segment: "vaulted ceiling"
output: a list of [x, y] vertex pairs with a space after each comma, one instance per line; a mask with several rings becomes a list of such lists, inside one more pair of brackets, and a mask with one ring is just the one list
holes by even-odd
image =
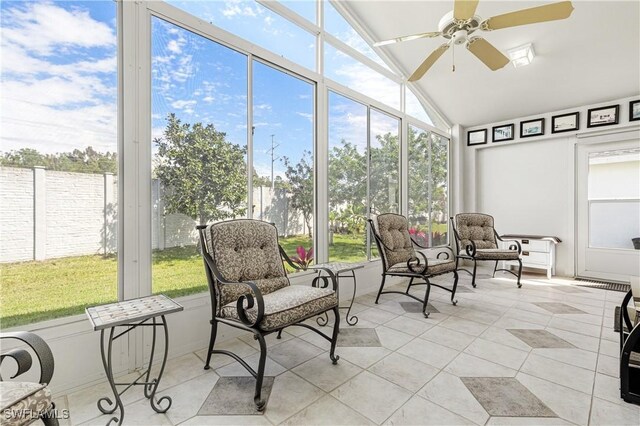
[[[507, 50], [528, 43], [533, 43], [536, 56], [531, 65], [516, 69], [510, 64], [497, 71], [491, 71], [463, 46], [448, 50], [417, 84], [421, 90], [451, 122], [471, 126], [606, 101], [617, 98], [640, 95], [640, 1], [578, 1], [572, 2], [575, 9], [569, 19], [484, 32], [478, 31], [475, 35], [480, 35], [506, 54]], [[438, 23], [442, 16], [453, 9], [453, 1], [351, 1], [344, 2], [346, 9], [374, 41], [416, 33], [438, 30]], [[397, 64], [405, 76], [409, 76], [432, 51], [445, 41], [439, 37], [397, 43], [379, 48]], [[481, 0], [475, 13], [484, 19], [499, 14], [549, 3], [544, 1], [498, 1]], [[451, 71], [455, 61], [455, 72]]]

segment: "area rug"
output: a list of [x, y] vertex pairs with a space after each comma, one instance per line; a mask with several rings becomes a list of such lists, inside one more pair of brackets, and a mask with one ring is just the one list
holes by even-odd
[[[262, 413], [257, 410], [254, 401], [254, 395], [256, 382], [254, 377], [248, 376], [237, 376], [235, 377], [220, 377], [198, 412], [197, 416], [218, 415], [261, 415]], [[268, 402], [274, 381], [274, 377], [264, 377], [261, 397]]]

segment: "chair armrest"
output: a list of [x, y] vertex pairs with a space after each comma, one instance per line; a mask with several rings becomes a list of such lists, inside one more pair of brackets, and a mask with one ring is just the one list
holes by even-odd
[[284, 249], [279, 243], [278, 246], [279, 250], [282, 260], [291, 267], [296, 270], [306, 270], [306, 268], [301, 267], [301, 266], [294, 263], [293, 262]]
[[509, 250], [517, 250], [518, 254], [522, 254], [522, 250], [521, 245], [519, 241], [514, 239], [502, 239], [497, 233], [494, 228], [494, 234], [497, 240], [501, 241], [502, 242], [514, 242], [515, 244], [514, 246], [513, 244], [509, 246]]
[[[408, 260], [407, 265], [408, 269], [412, 272], [421, 274], [427, 271], [429, 265], [428, 263], [428, 259], [424, 253], [417, 251], [416, 253], [422, 258], [422, 262], [417, 256]], [[419, 267], [423, 264], [424, 262], [424, 268], [413, 269]]]
[[[203, 256], [207, 265], [212, 273], [213, 277], [221, 286], [234, 284], [236, 285], [240, 284], [249, 287], [254, 294], [248, 293], [241, 296], [236, 303], [239, 318], [247, 327], [257, 328], [262, 321], [264, 316], [264, 304], [263, 297], [260, 290], [254, 282], [248, 281], [244, 282], [240, 281], [228, 281], [222, 276], [209, 253], [203, 251]], [[250, 321], [246, 314], [246, 310], [253, 308], [256, 303], [257, 305], [257, 315], [255, 321]], [[247, 308], [244, 307], [244, 301], [247, 300]]]
[[465, 248], [465, 251], [467, 255], [473, 258], [475, 257], [476, 253], [476, 246], [474, 241], [473, 240], [469, 240], [471, 244], [467, 244]]
[[442, 251], [435, 256], [439, 260], [441, 255], [446, 255], [445, 259], [449, 259], [456, 255], [455, 254], [452, 248], [448, 246], [432, 247], [423, 246], [411, 237], [412, 244], [421, 249], [436, 250], [447, 250], [451, 252], [451, 256], [447, 251]]
[[[17, 339], [27, 344], [35, 353], [38, 359], [40, 367], [40, 377], [38, 382], [42, 384], [49, 384], [53, 375], [54, 369], [54, 359], [50, 348], [46, 342], [39, 336], [31, 332], [19, 331], [15, 332], [0, 333], [0, 339]], [[18, 372], [11, 378], [14, 378], [29, 370], [32, 364], [31, 355], [24, 349], [14, 349], [5, 353], [0, 356], [0, 365], [7, 356], [13, 358], [18, 364]]]

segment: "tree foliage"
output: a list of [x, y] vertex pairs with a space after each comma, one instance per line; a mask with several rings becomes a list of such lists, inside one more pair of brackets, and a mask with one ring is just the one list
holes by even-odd
[[290, 194], [289, 200], [292, 208], [301, 212], [308, 230], [309, 238], [312, 238], [312, 222], [314, 205], [313, 158], [311, 152], [305, 150], [299, 162], [295, 165], [292, 164], [288, 157], [284, 157], [283, 161], [286, 168], [285, 175], [287, 182], [288, 190]]
[[247, 184], [245, 156], [246, 148], [227, 142], [225, 133], [217, 131], [212, 124], [197, 123], [193, 124], [183, 123], [172, 113], [167, 116], [167, 124], [163, 137], [154, 139], [157, 150], [157, 163], [155, 173], [165, 189], [163, 196], [166, 213], [181, 213], [198, 220], [200, 224], [246, 215]]
[[85, 173], [103, 173], [107, 172], [116, 174], [118, 165], [117, 154], [114, 152], [99, 152], [89, 146], [83, 150], [77, 149], [70, 152], [66, 152], [51, 154], [44, 154], [32, 148], [24, 148], [7, 152], [0, 155], [0, 166], [31, 168], [35, 166], [43, 167], [48, 170]]

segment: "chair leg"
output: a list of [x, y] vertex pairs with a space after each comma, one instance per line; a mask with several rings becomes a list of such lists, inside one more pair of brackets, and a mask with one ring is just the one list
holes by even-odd
[[473, 266], [472, 283], [472, 287], [475, 288], [476, 288], [476, 283], [475, 283], [477, 267], [477, 262], [474, 258], [473, 260], [474, 264]]
[[382, 275], [382, 279], [380, 287], [375, 301], [375, 304], [378, 304], [379, 298], [382, 292], [386, 278], [386, 275]]
[[212, 353], [217, 334], [217, 322], [214, 318], [210, 321], [211, 325], [211, 332], [207, 358], [204, 368], [206, 370], [210, 369], [210, 362], [212, 355]]
[[265, 340], [263, 335], [259, 333], [255, 333], [254, 335], [258, 341], [260, 346], [260, 356], [258, 369], [256, 379], [256, 384], [254, 400], [258, 411], [263, 411], [267, 402], [261, 398], [261, 394], [264, 375], [265, 366], [266, 362], [267, 348]]
[[431, 285], [430, 281], [429, 280], [425, 278], [426, 286], [425, 297], [423, 303], [423, 314], [425, 318], [429, 318], [429, 312], [427, 312], [429, 295], [430, 295]]
[[280, 329], [279, 332], [278, 330], [277, 339], [281, 339], [281, 336], [283, 329]]
[[454, 306], [457, 305], [457, 300], [454, 299], [457, 288], [458, 280], [458, 275], [457, 271], [454, 270], [453, 272], [454, 276], [454, 282], [451, 297], [451, 301]]
[[413, 283], [414, 277], [411, 277], [411, 278], [408, 284], [407, 288], [405, 292], [405, 294], [409, 294], [409, 291]]
[[337, 364], [340, 357], [335, 355], [335, 351], [339, 330], [340, 319], [339, 312], [339, 308], [337, 305], [333, 310], [335, 317], [333, 333], [331, 342], [330, 357], [334, 365]]
[[495, 275], [497, 268], [498, 264], [498, 260], [496, 260], [495, 263], [494, 270], [492, 276], [492, 278], [496, 276]]
[[522, 260], [520, 259], [518, 259], [519, 265], [517, 279], [517, 285], [519, 289], [522, 285], [520, 281], [521, 277], [522, 269]]

